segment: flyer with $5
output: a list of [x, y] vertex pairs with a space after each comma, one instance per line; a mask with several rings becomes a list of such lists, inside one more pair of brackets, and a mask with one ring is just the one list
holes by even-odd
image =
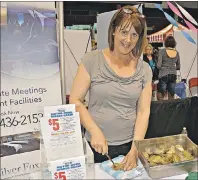
[[80, 122], [79, 113], [74, 111], [75, 107], [73, 108], [74, 105], [71, 106], [71, 109], [69, 109], [69, 105], [65, 105], [61, 106], [58, 106], [50, 107], [50, 113], [47, 108], [44, 111], [44, 113], [49, 116], [44, 116], [41, 121], [41, 130], [44, 142], [45, 149], [47, 160], [48, 161], [53, 161], [61, 159], [64, 159], [72, 157], [82, 156], [84, 155], [82, 139]]

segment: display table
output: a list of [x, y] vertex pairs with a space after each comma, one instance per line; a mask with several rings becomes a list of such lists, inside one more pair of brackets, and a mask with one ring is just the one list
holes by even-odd
[[[95, 166], [95, 179], [114, 179], [114, 178], [105, 172], [100, 168], [100, 164], [98, 163], [96, 163]], [[174, 176], [163, 178], [161, 179], [176, 179], [185, 180], [185, 178], [189, 175], [187, 174], [184, 174], [180, 175]], [[142, 171], [142, 175], [134, 179], [150, 179], [144, 168]], [[33, 179], [41, 179], [40, 176], [40, 172], [34, 172], [36, 173], [32, 173], [30, 177], [29, 175], [28, 178]], [[89, 178], [89, 177], [86, 179], [92, 179], [94, 178]], [[25, 176], [24, 177], [25, 179]]]
[[[95, 164], [95, 179], [114, 179], [114, 178], [105, 172], [100, 168], [100, 164]], [[176, 179], [185, 180], [185, 178], [189, 175], [187, 174], [183, 174], [181, 175], [173, 176], [165, 178], [162, 179]], [[143, 180], [147, 179], [151, 179], [148, 175], [145, 169], [142, 170], [142, 175], [134, 179], [145, 179]]]

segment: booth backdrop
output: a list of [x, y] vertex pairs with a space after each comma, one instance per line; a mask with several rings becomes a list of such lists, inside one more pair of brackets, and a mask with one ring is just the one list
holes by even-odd
[[187, 129], [188, 135], [191, 140], [196, 144], [198, 145], [198, 97], [190, 97], [192, 98], [180, 99], [176, 100], [154, 101], [152, 102], [148, 129], [146, 134], [146, 138], [151, 138], [167, 136], [180, 134], [185, 126]]

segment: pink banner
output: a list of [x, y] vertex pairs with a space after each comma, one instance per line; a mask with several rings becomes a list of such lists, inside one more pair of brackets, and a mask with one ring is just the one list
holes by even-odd
[[182, 13], [189, 21], [198, 26], [198, 24], [194, 18], [183, 8], [178, 4], [175, 2], [179, 9]]
[[198, 29], [192, 24], [187, 20], [184, 19], [177, 7], [174, 6], [171, 2], [167, 2], [168, 5], [171, 10], [177, 15], [184, 20], [189, 29], [196, 33], [198, 32]]
[[167, 2], [168, 5], [171, 10], [177, 15], [183, 19], [183, 17], [180, 12], [177, 8], [177, 7], [174, 6], [171, 2]]
[[188, 21], [184, 19], [185, 22], [189, 28], [191, 30], [196, 33], [198, 33], [198, 29], [192, 24]]

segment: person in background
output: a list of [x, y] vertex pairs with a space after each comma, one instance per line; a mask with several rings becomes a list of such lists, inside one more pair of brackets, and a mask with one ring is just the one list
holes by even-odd
[[159, 70], [159, 75], [158, 94], [158, 99], [160, 100], [164, 99], [164, 98], [166, 94], [166, 90], [168, 93], [168, 99], [174, 99], [175, 91], [175, 87], [177, 76], [177, 70], [180, 70], [180, 58], [179, 53], [176, 49], [176, 42], [173, 36], [167, 36], [164, 43], [165, 47], [164, 49], [160, 49], [158, 57], [158, 61], [157, 66]]
[[94, 45], [93, 50], [96, 50], [97, 48], [97, 42], [95, 42]]
[[143, 60], [148, 63], [152, 70], [153, 74], [153, 82], [154, 84], [158, 84], [159, 80], [158, 79], [159, 69], [158, 71], [157, 65], [156, 56], [154, 56], [153, 52], [153, 48], [151, 44], [147, 44], [149, 45], [146, 45], [145, 50], [143, 57]]
[[96, 50], [97, 48], [97, 43], [93, 38], [92, 43], [92, 50]]
[[153, 54], [157, 62], [158, 56], [158, 51], [159, 53], [158, 48], [154, 48], [153, 50]]
[[[85, 136], [92, 148], [95, 162], [102, 162], [109, 159], [104, 155], [108, 153], [112, 159], [120, 155], [126, 155], [122, 163], [124, 166], [124, 170], [130, 170], [137, 165], [138, 154], [133, 140], [140, 140], [144, 139], [147, 130], [150, 112], [150, 107], [152, 92], [152, 71], [148, 64], [143, 61], [140, 57], [145, 46], [147, 29], [145, 17], [134, 6], [124, 6], [115, 13], [110, 22], [108, 33], [108, 39], [109, 47], [105, 49], [92, 51], [86, 54], [82, 60], [74, 80], [70, 96], [70, 104], [76, 104], [76, 109], [80, 114], [81, 123], [86, 130]], [[88, 111], [82, 102], [84, 98], [89, 90], [89, 98]]]

